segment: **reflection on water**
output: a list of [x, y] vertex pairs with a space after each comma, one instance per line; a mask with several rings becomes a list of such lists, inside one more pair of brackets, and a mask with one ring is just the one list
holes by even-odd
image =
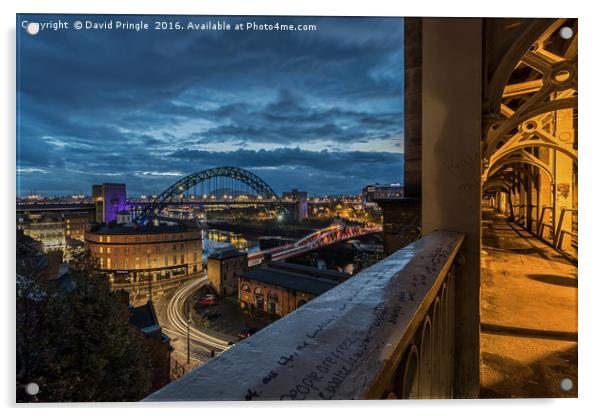
[[210, 229], [208, 230], [202, 230], [203, 242], [203, 256], [205, 259], [207, 255], [218, 249], [228, 247], [233, 247], [239, 250], [251, 253], [259, 250], [259, 245], [258, 240], [248, 236], [244, 236], [243, 234], [233, 232], [214, 229]]

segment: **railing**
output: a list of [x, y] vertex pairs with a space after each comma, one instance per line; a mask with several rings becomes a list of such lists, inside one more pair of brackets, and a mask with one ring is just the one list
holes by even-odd
[[439, 398], [453, 397], [454, 277], [464, 236], [457, 233], [436, 230], [318, 297], [281, 319], [146, 398], [147, 401], [332, 399]]
[[[567, 234], [571, 236], [575, 241], [578, 236], [574, 231], [563, 230], [564, 218], [566, 212], [573, 214], [577, 214], [578, 209], [562, 208], [554, 237], [553, 247], [557, 249], [562, 250], [562, 246], [564, 235]], [[575, 215], [573, 217], [571, 220], [571, 228], [575, 227], [574, 223], [574, 219]]]
[[546, 227], [550, 228], [552, 234], [554, 233], [554, 229], [552, 225], [545, 222], [545, 218], [544, 218], [546, 210], [550, 210], [552, 213], [552, 207], [548, 206], [542, 206], [541, 209], [540, 216], [538, 222], [537, 236], [542, 240], [546, 240], [545, 236], [544, 235], [544, 227]]

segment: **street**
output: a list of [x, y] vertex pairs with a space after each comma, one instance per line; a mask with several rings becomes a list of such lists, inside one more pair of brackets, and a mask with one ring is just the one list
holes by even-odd
[[[188, 345], [187, 339], [188, 327], [188, 314], [186, 310], [189, 306], [189, 300], [198, 289], [207, 284], [207, 276], [205, 272], [200, 278], [196, 278], [185, 283], [156, 302], [155, 307], [158, 319], [165, 334], [171, 338], [171, 344], [174, 349], [172, 356], [181, 364], [187, 363]], [[200, 365], [207, 361], [210, 357], [213, 350], [217, 355], [230, 347], [228, 341], [203, 332], [191, 322], [190, 329], [190, 360], [192, 365]]]

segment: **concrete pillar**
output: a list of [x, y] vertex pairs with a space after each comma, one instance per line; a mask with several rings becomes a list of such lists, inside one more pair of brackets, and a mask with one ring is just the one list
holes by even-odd
[[518, 208], [520, 223], [523, 227], [527, 228], [527, 210], [529, 203], [528, 199], [527, 194], [529, 187], [529, 178], [525, 175], [521, 174], [519, 182], [519, 199]]
[[436, 229], [463, 232], [466, 236], [464, 251], [465, 262], [458, 271], [456, 278], [455, 300], [454, 397], [463, 398], [476, 398], [479, 392], [480, 270], [481, 224], [481, 167], [482, 33], [483, 21], [479, 18], [423, 18], [423, 28], [422, 139], [422, 226], [424, 234]]
[[419, 198], [421, 194], [422, 144], [422, 74], [423, 70], [422, 61], [422, 18], [411, 17], [404, 19], [404, 125], [404, 196], [414, 198]]
[[[561, 152], [554, 150], [554, 175], [556, 179], [554, 219], [555, 227], [555, 242], [559, 241], [562, 231], [572, 232], [572, 212], [566, 211], [564, 215], [562, 213], [565, 209], [569, 210], [573, 208], [573, 159]], [[556, 111], [556, 136], [559, 141], [572, 144], [574, 140], [573, 117], [573, 109], [567, 109]], [[562, 245], [558, 247], [563, 250], [569, 249], [571, 244], [571, 236], [565, 233], [562, 237]]]
[[540, 179], [539, 178], [539, 169], [533, 166], [530, 170], [534, 178], [534, 182], [531, 182], [530, 191], [530, 197], [529, 218], [530, 222], [529, 231], [533, 233], [537, 232], [538, 210], [539, 188]]
[[409, 244], [417, 240], [421, 237], [420, 228], [420, 214], [421, 216], [420, 200], [413, 198], [405, 198], [401, 200], [381, 200], [377, 201], [379, 206], [383, 212], [384, 250], [386, 256], [390, 255]]
[[422, 157], [422, 18], [411, 18], [404, 18], [404, 134], [404, 199], [386, 200], [376, 201], [383, 212], [384, 249], [387, 256], [420, 238], [421, 193], [422, 179], [421, 173]]
[[[538, 232], [540, 238], [551, 243], [552, 229], [548, 226], [553, 223], [552, 218], [552, 209], [554, 204], [552, 200], [552, 193], [554, 186], [549, 175], [542, 172], [540, 172], [540, 182], [538, 208]], [[550, 163], [552, 151], [546, 148], [540, 148], [538, 151], [538, 158], [548, 165]]]

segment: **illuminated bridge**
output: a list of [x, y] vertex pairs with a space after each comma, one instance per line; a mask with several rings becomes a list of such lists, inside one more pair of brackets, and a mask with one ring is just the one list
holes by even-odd
[[251, 267], [257, 266], [268, 260], [282, 260], [342, 241], [352, 238], [364, 235], [381, 232], [382, 228], [379, 226], [349, 226], [338, 223], [314, 232], [293, 243], [254, 253], [248, 256], [248, 266]]
[[[130, 202], [130, 206], [134, 207], [135, 214], [134, 221], [141, 221], [156, 216], [166, 207], [172, 205], [208, 205], [212, 204], [229, 205], [264, 204], [278, 205], [282, 203], [272, 188], [264, 181], [252, 172], [236, 167], [217, 167], [193, 173], [179, 180], [168, 188], [149, 203], [143, 203]], [[136, 211], [136, 207], [142, 208]]]

